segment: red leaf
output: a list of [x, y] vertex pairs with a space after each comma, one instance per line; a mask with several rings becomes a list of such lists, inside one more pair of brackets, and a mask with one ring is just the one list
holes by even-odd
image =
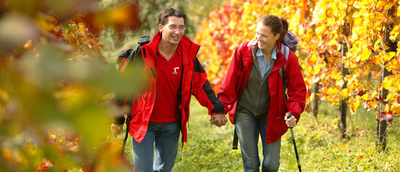
[[377, 115], [377, 120], [380, 122], [384, 120], [385, 120], [391, 124], [392, 124], [393, 120], [393, 112], [389, 111], [390, 112], [383, 112], [382, 115]]
[[357, 93], [356, 94], [356, 95], [361, 96], [365, 94], [368, 90], [361, 90]]

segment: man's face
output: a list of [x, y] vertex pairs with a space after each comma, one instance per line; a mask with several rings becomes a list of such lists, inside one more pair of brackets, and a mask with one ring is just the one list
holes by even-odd
[[269, 26], [264, 26], [260, 21], [257, 26], [256, 33], [256, 39], [258, 43], [258, 47], [263, 50], [274, 48], [276, 42], [279, 38], [280, 34], [278, 34], [274, 35], [271, 31]]
[[184, 34], [185, 26], [184, 22], [184, 18], [180, 17], [180, 18], [174, 16], [170, 16], [169, 15], [167, 24], [163, 25], [159, 24], [159, 29], [162, 34], [162, 39], [167, 42], [173, 45], [178, 45], [179, 43], [179, 42]]

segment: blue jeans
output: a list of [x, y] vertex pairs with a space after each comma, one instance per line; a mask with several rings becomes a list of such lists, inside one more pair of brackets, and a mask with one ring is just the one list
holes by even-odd
[[264, 158], [262, 163], [261, 170], [263, 171], [278, 171], [280, 163], [280, 154], [281, 140], [268, 144], [266, 143], [267, 129], [267, 116], [256, 116], [250, 112], [245, 109], [236, 110], [235, 121], [235, 129], [237, 133], [240, 142], [240, 146], [243, 162], [244, 172], [259, 172], [260, 160], [258, 150], [258, 143], [259, 135], [261, 135], [262, 146], [263, 150], [262, 153]]
[[[166, 172], [171, 172], [177, 155], [179, 144], [180, 126], [180, 122], [172, 122], [168, 123], [149, 123], [147, 132], [144, 138], [141, 143], [136, 142], [135, 139], [132, 139], [132, 144], [133, 150], [135, 171], [142, 172], [151, 172], [155, 171]], [[153, 153], [154, 155], [154, 162], [153, 159]]]

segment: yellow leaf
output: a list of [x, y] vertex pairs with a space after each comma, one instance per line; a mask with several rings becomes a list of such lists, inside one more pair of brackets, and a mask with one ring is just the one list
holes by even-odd
[[334, 95], [338, 93], [338, 89], [337, 88], [333, 88], [331, 87], [327, 90], [327, 94], [332, 95]]
[[326, 33], [327, 27], [326, 25], [322, 25], [316, 28], [316, 35], [324, 35], [325, 31]]
[[382, 40], [382, 38], [379, 38], [374, 44], [374, 51], [376, 51], [380, 48], [378, 46]]
[[385, 53], [384, 58], [385, 61], [389, 61], [395, 56], [396, 52], [387, 52], [389, 53]]
[[400, 114], [400, 104], [399, 104], [395, 102], [395, 104], [394, 102], [391, 106], [391, 112], [392, 110], [394, 114], [395, 113]]
[[354, 24], [357, 25], [361, 25], [363, 21], [362, 20], [361, 18], [358, 18], [354, 19]]
[[314, 53], [313, 53], [309, 59], [309, 63], [314, 64], [317, 60], [317, 58]]
[[340, 91], [340, 100], [343, 100], [347, 98], [348, 96], [348, 89], [346, 88]]
[[360, 101], [357, 101], [352, 104], [352, 109], [353, 113], [355, 113], [357, 109], [358, 109], [360, 105]]
[[397, 11], [397, 16], [400, 17], [400, 6], [398, 6]]
[[365, 61], [365, 60], [369, 59], [370, 55], [370, 53], [371, 53], [369, 49], [364, 49], [362, 52], [361, 57], [361, 61]]
[[352, 17], [356, 19], [360, 17], [360, 13], [357, 11], [355, 11], [352, 16]]
[[336, 45], [337, 44], [337, 40], [333, 39], [331, 39], [328, 44], [328, 45], [333, 46], [331, 45]]
[[383, 104], [382, 111], [385, 112], [389, 112], [390, 108], [390, 105], [389, 104], [385, 104], [384, 106]]
[[[335, 18], [328, 18], [327, 21], [327, 25], [332, 26], [336, 25], [337, 24], [337, 20], [336, 22]], [[334, 9], [335, 9], [335, 8], [334, 7]]]
[[367, 101], [369, 98], [369, 94], [365, 94], [361, 96], [361, 99]]
[[344, 83], [344, 81], [342, 80], [340, 80], [336, 82], [335, 85], [339, 87], [342, 87]]
[[382, 83], [381, 82], [382, 87], [386, 89], [390, 89], [392, 85], [392, 83], [394, 79], [393, 77], [385, 77]]

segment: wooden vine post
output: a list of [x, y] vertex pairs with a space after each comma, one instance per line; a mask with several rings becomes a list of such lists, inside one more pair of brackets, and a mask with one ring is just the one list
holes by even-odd
[[[347, 117], [347, 108], [348, 110], [347, 103], [347, 98], [343, 99], [340, 99], [339, 105], [340, 119], [339, 123], [340, 133], [340, 138], [342, 139], [346, 138], [346, 133], [347, 125], [346, 121]], [[344, 61], [346, 57], [346, 54], [348, 50], [347, 42], [346, 41], [343, 36], [343, 38], [341, 42], [341, 71], [344, 82], [343, 86], [342, 84], [341, 90], [346, 89], [347, 87], [347, 80], [345, 79], [348, 74], [349, 76], [349, 72], [348, 68], [345, 67]], [[343, 26], [342, 34], [347, 37], [348, 36], [350, 35], [350, 24], [346, 22], [345, 23]]]
[[[376, 147], [377, 151], [380, 152], [385, 150], [387, 142], [386, 141], [387, 121], [383, 113], [383, 107], [386, 103], [382, 101], [379, 101], [379, 107], [376, 130], [378, 138], [377, 140]], [[392, 7], [391, 9], [387, 10], [387, 15], [389, 20], [387, 22], [385, 28], [384, 42], [389, 48], [383, 51], [386, 53], [392, 52], [396, 52], [396, 47], [397, 47], [396, 43], [391, 41], [389, 37], [390, 37], [390, 32], [392, 31], [393, 27], [393, 22], [391, 22], [395, 9]], [[384, 61], [382, 65], [382, 74], [381, 81], [382, 83], [384, 79], [391, 74], [386, 68], [386, 62]], [[389, 90], [383, 89], [379, 92], [380, 100], [384, 100], [386, 99], [389, 92]]]
[[313, 85], [313, 89], [312, 90], [314, 94], [314, 98], [312, 102], [312, 108], [313, 108], [312, 112], [314, 117], [317, 118], [318, 112], [319, 95], [318, 93], [319, 87], [318, 88], [319, 84], [319, 79], [318, 81], [314, 81]]

